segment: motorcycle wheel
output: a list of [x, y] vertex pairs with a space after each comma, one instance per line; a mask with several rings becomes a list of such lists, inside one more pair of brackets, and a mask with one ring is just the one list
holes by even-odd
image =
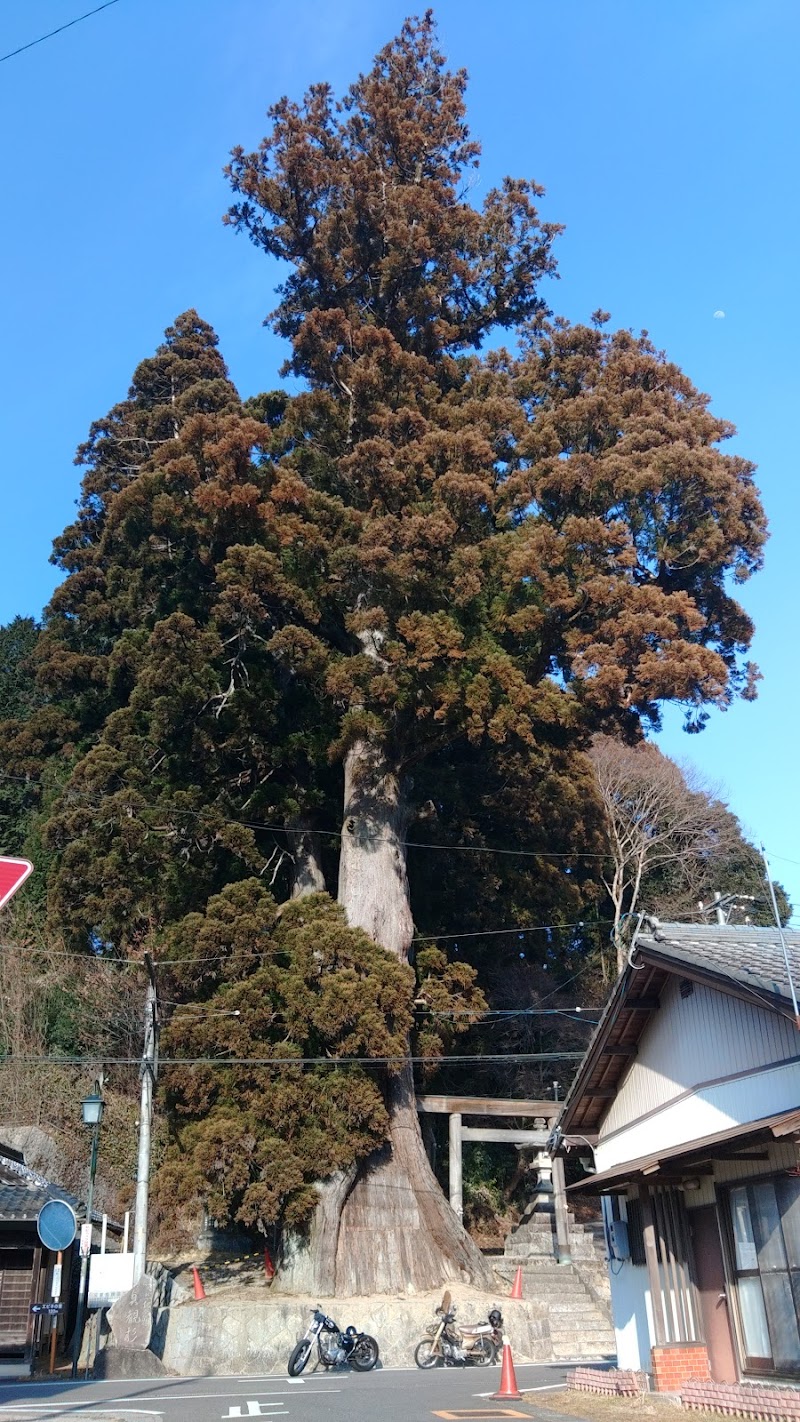
[[491, 1365], [495, 1361], [496, 1355], [496, 1348], [492, 1340], [488, 1337], [481, 1336], [476, 1341], [474, 1346], [469, 1355], [476, 1365], [482, 1367]]
[[378, 1361], [379, 1355], [379, 1349], [376, 1340], [368, 1335], [360, 1335], [357, 1339], [349, 1356], [348, 1361], [355, 1370], [365, 1372], [374, 1368]]
[[311, 1350], [311, 1341], [307, 1339], [302, 1339], [296, 1344], [289, 1357], [287, 1368], [289, 1377], [297, 1377], [303, 1372], [309, 1357]]
[[414, 1358], [417, 1367], [421, 1369], [427, 1369], [435, 1367], [439, 1361], [439, 1356], [434, 1350], [432, 1340], [427, 1338], [420, 1341], [415, 1349]]

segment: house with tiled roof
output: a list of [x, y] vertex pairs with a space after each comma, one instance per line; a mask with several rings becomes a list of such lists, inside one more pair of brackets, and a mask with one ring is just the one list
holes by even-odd
[[[0, 1144], [0, 1372], [16, 1372], [29, 1365], [41, 1327], [41, 1316], [33, 1311], [49, 1299], [56, 1257], [43, 1247], [37, 1232], [37, 1221], [40, 1210], [50, 1199], [64, 1200], [77, 1211], [80, 1203], [66, 1191], [26, 1165], [21, 1152], [6, 1144]], [[64, 1281], [65, 1296], [69, 1298], [68, 1261]], [[56, 1326], [63, 1332], [63, 1319], [59, 1319]]]
[[560, 1150], [579, 1157], [590, 1174], [571, 1188], [601, 1193], [609, 1248], [612, 1300], [619, 1367], [651, 1373], [657, 1388], [675, 1392], [687, 1378], [708, 1377], [718, 1382], [785, 1379], [800, 1382], [800, 1030], [796, 998], [800, 985], [800, 934], [749, 926], [674, 924], [645, 918], [578, 1071], [559, 1118], [556, 1137]]

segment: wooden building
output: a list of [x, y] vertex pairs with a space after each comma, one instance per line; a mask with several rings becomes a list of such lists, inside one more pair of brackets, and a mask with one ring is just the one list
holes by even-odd
[[[22, 1153], [0, 1143], [0, 1374], [17, 1374], [29, 1369], [41, 1326], [41, 1318], [31, 1311], [33, 1306], [50, 1299], [54, 1256], [43, 1247], [38, 1237], [36, 1221], [40, 1210], [47, 1201], [56, 1198], [65, 1200], [77, 1209], [79, 1203], [65, 1191], [25, 1165]], [[69, 1299], [69, 1254], [65, 1259], [62, 1298]], [[63, 1332], [64, 1316], [59, 1319], [59, 1332]]]
[[718, 1382], [783, 1378], [800, 1381], [800, 1028], [795, 1016], [795, 989], [800, 989], [800, 935], [753, 927], [665, 924], [646, 919], [579, 1069], [555, 1131], [560, 1151], [575, 1152], [594, 1173], [577, 1187], [603, 1194], [619, 1367], [650, 1371], [659, 1389], [674, 1390], [689, 1377], [710, 1376]]

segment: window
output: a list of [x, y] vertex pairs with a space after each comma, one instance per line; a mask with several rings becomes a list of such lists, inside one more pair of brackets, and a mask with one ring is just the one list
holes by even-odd
[[742, 1349], [748, 1370], [800, 1374], [800, 1329], [797, 1322], [800, 1309], [800, 1179], [789, 1174], [733, 1187], [727, 1192], [733, 1245], [733, 1261]]

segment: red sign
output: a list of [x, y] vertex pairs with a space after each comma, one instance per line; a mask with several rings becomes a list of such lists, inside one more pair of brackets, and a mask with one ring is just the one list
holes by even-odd
[[7, 903], [33, 870], [33, 865], [27, 860], [14, 858], [0, 857], [0, 909]]

